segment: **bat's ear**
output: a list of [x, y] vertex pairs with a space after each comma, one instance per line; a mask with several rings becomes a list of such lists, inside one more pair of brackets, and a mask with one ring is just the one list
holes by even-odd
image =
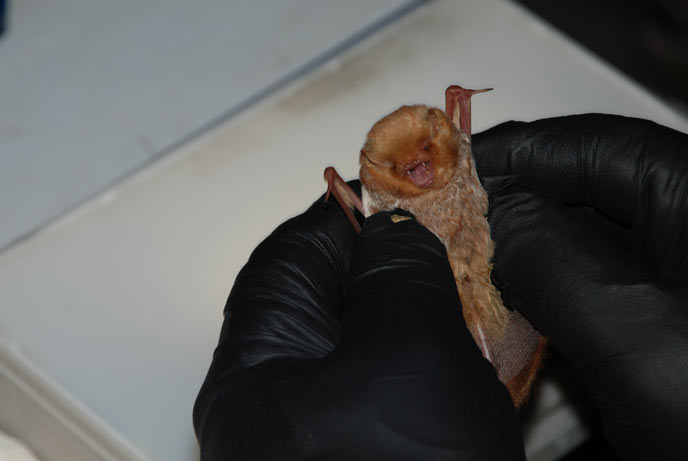
[[376, 163], [371, 160], [369, 156], [371, 149], [370, 144], [369, 146], [369, 141], [366, 141], [366, 143], [360, 151], [359, 162], [361, 166], [361, 167], [368, 166], [376, 164]]
[[432, 107], [434, 108], [429, 108], [426, 118], [430, 126], [430, 134], [432, 138], [443, 133], [448, 130], [446, 128], [451, 127], [451, 123], [446, 116], [442, 110]]
[[438, 113], [437, 115], [438, 110], [435, 108], [429, 108], [426, 116], [426, 120], [427, 120], [430, 126], [431, 132], [431, 136], [434, 136], [437, 130], [438, 124]]
[[370, 141], [366, 140], [366, 142], [360, 151], [360, 159], [364, 158], [369, 159], [369, 154], [371, 150]]

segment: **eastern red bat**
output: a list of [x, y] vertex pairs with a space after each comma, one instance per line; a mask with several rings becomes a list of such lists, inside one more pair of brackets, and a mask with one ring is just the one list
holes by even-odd
[[463, 307], [463, 316], [470, 332], [486, 359], [492, 363], [500, 379], [506, 386], [517, 408], [526, 400], [544, 356], [545, 341], [521, 315], [504, 307], [499, 293], [490, 280], [494, 247], [487, 220], [488, 196], [479, 181], [471, 151], [471, 126], [470, 99], [472, 95], [486, 90], [469, 90], [453, 85], [445, 91], [446, 111], [422, 105], [403, 106], [375, 123], [369, 132], [360, 154], [360, 178], [362, 186], [362, 201], [330, 166], [325, 171], [329, 194], [334, 194], [354, 227], [361, 230], [351, 210], [358, 209], [365, 217], [383, 210], [405, 209], [412, 213], [418, 222], [433, 232], [445, 245]]

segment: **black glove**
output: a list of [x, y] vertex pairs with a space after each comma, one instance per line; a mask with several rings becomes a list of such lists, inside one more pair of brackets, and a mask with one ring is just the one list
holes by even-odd
[[602, 418], [606, 437], [624, 460], [688, 460], [688, 219], [688, 135], [642, 120], [607, 115], [581, 115], [523, 123], [509, 122], [472, 137], [478, 172], [483, 178], [491, 199], [489, 219], [496, 246], [494, 276], [507, 297], [550, 341], [577, 371]]
[[367, 220], [359, 238], [334, 202], [325, 210], [319, 200], [305, 213], [284, 223], [255, 250], [234, 283], [225, 311], [225, 319], [213, 361], [194, 408], [194, 425], [204, 459], [271, 460], [401, 459], [418, 460], [516, 460], [525, 458], [516, 416], [507, 391], [473, 341], [460, 314], [460, 301], [442, 243], [412, 219], [393, 224], [388, 213], [380, 213]]

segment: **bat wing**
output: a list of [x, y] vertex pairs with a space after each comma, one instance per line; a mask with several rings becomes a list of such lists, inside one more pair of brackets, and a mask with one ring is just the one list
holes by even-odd
[[360, 225], [354, 215], [354, 209], [358, 210], [363, 215], [363, 205], [361, 200], [358, 196], [341, 177], [333, 167], [327, 167], [324, 171], [324, 178], [328, 185], [324, 203], [327, 203], [332, 194], [337, 201], [355, 230], [360, 234], [361, 229]]
[[450, 85], [445, 92], [445, 113], [463, 133], [467, 135], [469, 142], [472, 134], [471, 127], [471, 96], [475, 94], [491, 91], [492, 88], [481, 89], [477, 90], [467, 89], [461, 87], [457, 85]]

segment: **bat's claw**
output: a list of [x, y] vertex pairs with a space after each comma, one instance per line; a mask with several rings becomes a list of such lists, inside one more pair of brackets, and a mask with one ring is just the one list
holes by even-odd
[[462, 87], [458, 85], [450, 85], [445, 91], [445, 97], [460, 98], [458, 97], [470, 98], [472, 95], [491, 91], [495, 88], [473, 89], [467, 89]]

